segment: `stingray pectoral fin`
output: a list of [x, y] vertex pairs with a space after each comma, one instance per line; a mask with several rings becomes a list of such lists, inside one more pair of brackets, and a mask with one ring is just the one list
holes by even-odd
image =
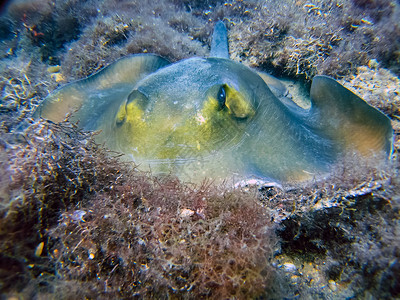
[[314, 126], [318, 127], [321, 131], [346, 150], [353, 149], [364, 155], [384, 151], [388, 154], [392, 152], [393, 136], [393, 130], [391, 124], [390, 119], [382, 113], [368, 104], [362, 99], [330, 77], [324, 76], [315, 76], [313, 80], [310, 93], [312, 102], [311, 115], [315, 122]]
[[85, 93], [80, 91], [77, 87], [72, 84], [69, 84], [46, 97], [36, 110], [33, 116], [36, 118], [41, 117], [48, 119], [54, 122], [59, 122], [65, 119], [67, 114], [72, 113], [78, 110], [82, 104], [82, 102], [85, 97]]
[[135, 83], [151, 73], [169, 64], [168, 61], [158, 56], [150, 54], [139, 54], [124, 57], [104, 68], [95, 74], [87, 78], [69, 84], [59, 89], [48, 96], [41, 104], [35, 112], [34, 117], [42, 117], [57, 122], [62, 121], [68, 113], [73, 113], [77, 110], [81, 110], [84, 106], [83, 112], [89, 113], [97, 108], [107, 106], [104, 99], [108, 101], [119, 101], [121, 97], [102, 97], [102, 96], [115, 94], [121, 96], [128, 95]]

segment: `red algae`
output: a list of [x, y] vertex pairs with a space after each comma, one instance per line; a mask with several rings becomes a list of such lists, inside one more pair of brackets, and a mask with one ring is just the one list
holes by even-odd
[[[271, 279], [271, 267], [269, 262], [274, 246], [273, 234], [267, 213], [258, 202], [256, 197], [240, 191], [227, 192], [211, 185], [206, 185], [196, 188], [181, 184], [174, 179], [150, 180], [144, 185], [142, 179], [127, 182], [114, 194], [99, 194], [91, 205], [84, 222], [71, 221], [70, 215], [74, 213], [70, 211], [63, 214], [63, 220], [52, 233], [52, 237], [60, 240], [54, 250], [62, 254], [59, 258], [59, 273], [65, 278], [89, 281], [100, 289], [104, 285], [106, 292], [102, 293], [109, 296], [129, 297], [139, 295], [145, 298], [167, 298], [171, 297], [186, 298], [255, 298], [264, 295]], [[189, 210], [192, 214], [183, 214]]]

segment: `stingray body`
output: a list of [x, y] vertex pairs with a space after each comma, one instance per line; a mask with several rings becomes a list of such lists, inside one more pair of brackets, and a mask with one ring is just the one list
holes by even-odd
[[238, 179], [256, 178], [280, 182], [304, 180], [327, 171], [340, 155], [348, 151], [357, 151], [365, 155], [381, 152], [391, 153], [392, 143], [392, 128], [388, 118], [331, 78], [324, 76], [315, 76], [310, 93], [311, 108], [303, 109], [285, 96], [285, 87], [275, 78], [255, 71], [239, 63], [229, 60], [226, 30], [222, 23], [216, 23], [210, 58], [191, 58], [172, 64], [159, 56], [148, 54], [133, 55], [122, 58], [91, 77], [69, 84], [56, 91], [43, 101], [36, 114], [53, 121], [62, 121], [67, 113], [72, 113], [72, 121], [79, 121], [79, 125], [85, 130], [100, 130], [97, 140], [109, 148], [126, 154], [127, 159], [132, 159], [143, 169], [150, 168], [153, 173], [172, 173], [184, 180], [199, 181], [208, 177], [219, 179], [234, 177]]

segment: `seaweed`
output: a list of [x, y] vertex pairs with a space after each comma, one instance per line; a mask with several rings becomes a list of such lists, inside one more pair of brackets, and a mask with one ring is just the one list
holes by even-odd
[[[92, 282], [98, 291], [105, 289], [102, 294], [108, 297], [131, 297], [135, 295], [147, 298], [191, 298], [208, 297], [215, 298], [248, 297], [252, 298], [264, 295], [270, 279], [271, 268], [268, 261], [272, 253], [273, 244], [268, 226], [268, 220], [259, 204], [248, 196], [224, 191], [220, 196], [212, 185], [204, 185], [194, 190], [171, 179], [148, 181], [141, 179], [138, 183], [130, 182], [122, 187], [116, 185], [113, 197], [99, 195], [85, 215], [85, 222], [78, 222], [71, 216], [74, 212], [69, 211], [63, 214], [63, 220], [52, 235], [61, 239], [55, 248], [60, 255], [59, 263], [62, 268], [58, 271], [63, 277]], [[73, 253], [66, 249], [74, 249]]]
[[[302, 1], [278, 3], [273, 1], [268, 5], [259, 4], [256, 9], [248, 10], [244, 18], [234, 18], [230, 20], [232, 24], [231, 41], [234, 57], [253, 66], [266, 66], [277, 71], [294, 76], [305, 76], [308, 80], [317, 74], [331, 75], [337, 78], [346, 75], [355, 71], [356, 67], [367, 64], [370, 59], [377, 59], [385, 67], [390, 68], [398, 74], [398, 64], [394, 58], [399, 49], [398, 12], [398, 4], [393, 1], [387, 1], [387, 5], [378, 1], [374, 2], [378, 9], [373, 5], [362, 5], [347, 1], [320, 1], [316, 4]], [[254, 44], [255, 35], [259, 37]]]
[[38, 285], [37, 293], [55, 293], [58, 288], [61, 294], [67, 294], [58, 281], [71, 281], [82, 282], [84, 286], [90, 283], [91, 289], [80, 291], [87, 297], [131, 297], [137, 294], [146, 298], [172, 296], [179, 297], [191, 295], [195, 297], [256, 297], [264, 295], [270, 279], [271, 268], [269, 262], [274, 245], [273, 236], [268, 217], [254, 195], [237, 191], [230, 192], [207, 183], [199, 187], [181, 183], [172, 177], [162, 179], [139, 173], [129, 166], [121, 163], [93, 142], [92, 134], [81, 132], [72, 124], [65, 122], [58, 124], [41, 121], [33, 123], [23, 131], [24, 143], [15, 143], [13, 134], [6, 134], [5, 153], [9, 162], [6, 172], [11, 181], [3, 180], [9, 186], [2, 198], [0, 232], [2, 260], [9, 264], [0, 264], [1, 270], [2, 291], [9, 293], [21, 292], [27, 296], [31, 290], [23, 290], [24, 286]]
[[[313, 284], [308, 285], [307, 280], [303, 281], [289, 277], [293, 289], [300, 290], [301, 295], [313, 297], [320, 292], [319, 284], [332, 285], [330, 292], [338, 292], [342, 295], [365, 298], [367, 294], [386, 299], [398, 296], [399, 281], [395, 275], [399, 267], [398, 261], [399, 249], [397, 245], [399, 239], [398, 224], [400, 209], [398, 198], [398, 161], [394, 161], [392, 165], [386, 163], [384, 158], [377, 158], [371, 161], [350, 156], [345, 158], [326, 179], [289, 190], [283, 193], [278, 192], [274, 196], [274, 202], [282, 204], [289, 213], [285, 215], [277, 232], [281, 243], [281, 250], [276, 260], [283, 266], [285, 262], [293, 262], [300, 274], [313, 279]], [[325, 296], [330, 293], [325, 291]]]

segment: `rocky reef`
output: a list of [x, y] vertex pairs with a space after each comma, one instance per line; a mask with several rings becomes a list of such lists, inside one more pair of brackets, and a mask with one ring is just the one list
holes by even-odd
[[[333, 1], [192, 1], [162, 0], [146, 4], [136, 1], [33, 1], [10, 2], [0, 16], [0, 88], [0, 291], [5, 298], [99, 298], [270, 299], [295, 298], [303, 299], [350, 298], [390, 299], [400, 297], [400, 270], [399, 125], [400, 30], [398, 1], [349, 0]], [[265, 69], [274, 74], [308, 82], [316, 74], [332, 75], [391, 118], [395, 132], [395, 150], [390, 162], [380, 157], [368, 161], [353, 156], [345, 157], [328, 177], [299, 185], [259, 189], [251, 187], [240, 189], [205, 182], [199, 186], [179, 182], [173, 176], [161, 178], [139, 172], [134, 165], [120, 162], [117, 155], [94, 143], [92, 132], [83, 132], [67, 120], [58, 124], [29, 118], [38, 103], [60, 84], [89, 75], [117, 58], [130, 53], [154, 52], [174, 61], [196, 55], [207, 55], [212, 27], [217, 20], [224, 20], [230, 31], [231, 58], [249, 65]]]

